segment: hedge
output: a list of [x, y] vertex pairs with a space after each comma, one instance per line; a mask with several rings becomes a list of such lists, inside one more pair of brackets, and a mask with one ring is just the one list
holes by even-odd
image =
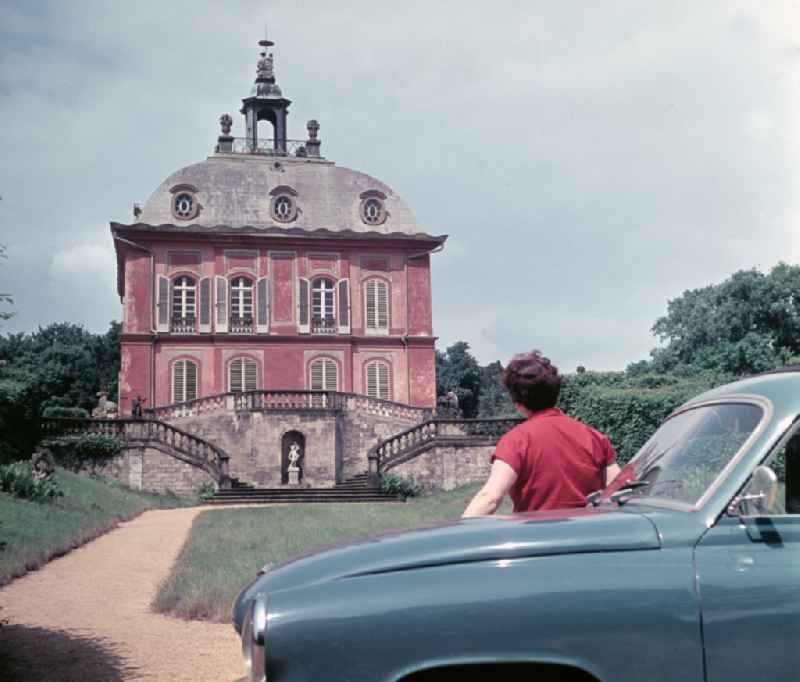
[[566, 413], [598, 429], [610, 438], [618, 454], [620, 464], [629, 461], [666, 418], [678, 407], [689, 399], [708, 389], [725, 382], [728, 378], [717, 375], [702, 375], [689, 379], [666, 375], [650, 375], [630, 377], [621, 372], [599, 373], [588, 372], [567, 377], [562, 387], [559, 405]]

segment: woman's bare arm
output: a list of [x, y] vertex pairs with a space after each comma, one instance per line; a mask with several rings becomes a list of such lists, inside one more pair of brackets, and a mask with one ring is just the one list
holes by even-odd
[[490, 515], [494, 513], [507, 493], [516, 481], [518, 476], [514, 469], [503, 461], [496, 459], [493, 463], [489, 477], [487, 481], [474, 497], [461, 517], [468, 517]]

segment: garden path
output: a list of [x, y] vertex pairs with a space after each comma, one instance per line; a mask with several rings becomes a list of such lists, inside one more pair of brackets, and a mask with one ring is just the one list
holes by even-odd
[[161, 581], [166, 578], [187, 536], [192, 523], [203, 508], [178, 509], [148, 511], [94, 541], [17, 580], [0, 590], [0, 677], [4, 680], [57, 680], [61, 682], [115, 682], [119, 680], [142, 680], [230, 682], [243, 676], [239, 641], [231, 625], [179, 620], [150, 612], [150, 604]]

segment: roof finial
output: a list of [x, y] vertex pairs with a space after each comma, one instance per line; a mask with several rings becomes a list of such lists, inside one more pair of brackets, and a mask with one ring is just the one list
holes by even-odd
[[[267, 48], [273, 46], [275, 42], [268, 40], [266, 37], [257, 43], [261, 46], [260, 57], [257, 64], [257, 75], [254, 88], [254, 94], [260, 97], [281, 96], [280, 88], [275, 84], [274, 65], [274, 61], [272, 53], [267, 54]], [[266, 35], [266, 25], [265, 27], [265, 37]]]

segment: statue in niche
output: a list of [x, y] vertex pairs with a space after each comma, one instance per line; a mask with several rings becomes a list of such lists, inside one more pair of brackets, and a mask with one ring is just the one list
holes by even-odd
[[290, 485], [298, 485], [300, 481], [300, 474], [301, 470], [299, 464], [298, 464], [301, 457], [300, 446], [297, 442], [292, 442], [289, 448], [288, 458], [289, 462], [287, 470], [288, 472]]

